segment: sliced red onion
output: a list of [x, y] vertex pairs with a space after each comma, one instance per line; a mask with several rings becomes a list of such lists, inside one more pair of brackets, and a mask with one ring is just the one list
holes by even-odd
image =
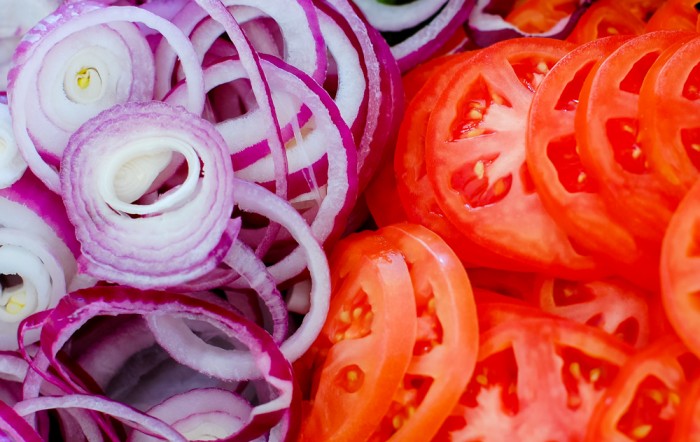
[[[311, 0], [280, 0], [274, 3], [252, 0], [224, 0], [223, 3], [242, 27], [249, 22], [265, 17], [272, 18], [278, 27], [282, 41], [282, 54], [285, 61], [307, 73], [320, 82], [325, 77], [326, 67], [326, 54], [317, 18]], [[174, 18], [173, 22], [189, 35], [199, 53], [201, 60], [223, 31], [219, 20], [207, 18], [206, 13], [192, 2]], [[175, 68], [174, 54], [166, 47], [159, 47], [155, 54], [159, 68], [167, 72], [173, 72]], [[170, 88], [170, 78], [160, 75], [157, 90], [163, 92]], [[260, 52], [260, 47], [254, 47]]]
[[393, 33], [409, 33], [397, 43], [392, 45], [391, 50], [402, 72], [405, 72], [433, 56], [452, 35], [458, 27], [464, 23], [469, 15], [474, 4], [474, 0], [420, 0], [399, 4], [388, 4], [373, 0], [353, 0], [370, 24], [379, 31]]
[[357, 148], [358, 188], [360, 192], [366, 187], [376, 170], [400, 123], [403, 107], [403, 95], [399, 69], [389, 47], [378, 32], [363, 20], [347, 0], [317, 0], [317, 8], [332, 8], [344, 17], [359, 43], [366, 72], [366, 79], [368, 90], [368, 98], [365, 125], [360, 138], [356, 140]]
[[10, 186], [20, 178], [25, 171], [27, 167], [26, 163], [21, 156], [14, 138], [10, 114], [7, 104], [0, 103], [0, 189]]
[[333, 96], [343, 119], [352, 129], [356, 139], [360, 139], [362, 135], [361, 131], [365, 124], [358, 124], [363, 121], [361, 117], [365, 114], [366, 103], [368, 99], [368, 92], [365, 67], [360, 57], [360, 45], [345, 19], [333, 9], [319, 5], [317, 13], [319, 18], [320, 28], [328, 51], [332, 59], [335, 78], [337, 82]]
[[469, 16], [467, 24], [467, 29], [472, 41], [479, 47], [486, 47], [499, 41], [511, 38], [536, 36], [540, 37], [565, 38], [571, 31], [580, 17], [594, 0], [579, 0], [577, 8], [572, 14], [562, 19], [549, 30], [545, 32], [533, 34], [524, 32], [512, 24], [506, 21], [503, 16], [494, 11], [509, 11], [515, 2], [511, 0], [476, 0], [474, 7]]
[[[241, 429], [249, 418], [252, 408], [248, 402], [233, 392], [225, 390], [212, 388], [194, 390], [172, 397], [149, 410], [148, 414], [168, 423], [188, 440], [224, 440], [230, 437]], [[158, 440], [142, 433], [133, 433], [128, 442], [154, 442]]]
[[[76, 236], [82, 245], [81, 268], [94, 277], [143, 288], [175, 286], [197, 278], [213, 270], [226, 254], [233, 238], [225, 234], [233, 207], [233, 174], [224, 141], [212, 124], [181, 108], [154, 101], [145, 103], [130, 103], [116, 106], [88, 121], [71, 138], [61, 165], [62, 192], [69, 216], [76, 227]], [[149, 190], [155, 177], [152, 171], [154, 164], [163, 166], [162, 157], [182, 157], [187, 167], [185, 181], [146, 196], [151, 203], [139, 204], [134, 198]]]
[[[52, 308], [67, 291], [70, 285], [79, 283], [75, 279], [77, 268], [74, 254], [79, 252], [73, 229], [68, 220], [62, 203], [59, 197], [46, 189], [35, 177], [28, 173], [11, 187], [0, 190], [0, 350], [13, 350], [18, 348], [17, 332], [20, 321], [34, 313]], [[27, 345], [38, 340], [40, 334], [37, 330], [26, 335], [24, 341]], [[90, 286], [93, 281], [87, 281]]]
[[[190, 41], [172, 23], [148, 11], [134, 7], [101, 7], [98, 3], [86, 2], [65, 4], [60, 10], [43, 21], [27, 34], [15, 55], [14, 66], [9, 75], [8, 94], [16, 141], [29, 168], [52, 190], [58, 192], [60, 185], [55, 168], [69, 135], [87, 119], [114, 104], [131, 100], [143, 100], [152, 98], [153, 71], [149, 46], [131, 23], [112, 24], [115, 22], [139, 22], [159, 31], [179, 55], [188, 80], [188, 110], [200, 115], [204, 106], [203, 81], [200, 67]], [[125, 66], [119, 66], [117, 55], [102, 49], [93, 52], [89, 45], [83, 46], [79, 44], [84, 33], [99, 32], [114, 37], [113, 43], [128, 41], [126, 47], [120, 50], [122, 59], [126, 58]], [[62, 64], [49, 62], [55, 58], [60, 58], [75, 45], [86, 48], [71, 56], [66, 66], [44, 83], [41, 76]], [[76, 94], [66, 96], [66, 100], [50, 100], [46, 104], [39, 101], [63, 92], [65, 82]], [[90, 84], [104, 76], [106, 80], [123, 78], [116, 83], [111, 80], [93, 96]], [[45, 126], [33, 127], [37, 120], [28, 116], [44, 111], [52, 123]], [[85, 71], [82, 57], [87, 54], [94, 56]], [[129, 63], [131, 59], [145, 64], [144, 70]], [[52, 143], [54, 136], [61, 141], [49, 149], [45, 142]], [[99, 74], [104, 67], [110, 73]], [[55, 108], [57, 102], [63, 107]], [[120, 86], [123, 80], [127, 86]], [[83, 96], [84, 91], [91, 97]], [[51, 81], [59, 81], [52, 85]]]
[[12, 56], [22, 37], [30, 28], [53, 11], [61, 4], [61, 0], [4, 0], [2, 6], [2, 14], [0, 14], [0, 91], [6, 90], [7, 84], [7, 76], [11, 66]]
[[235, 241], [223, 262], [229, 266], [245, 280], [246, 286], [251, 288], [257, 292], [260, 298], [266, 306], [271, 317], [273, 328], [271, 335], [276, 344], [281, 344], [286, 336], [288, 329], [288, 318], [286, 306], [277, 287], [274, 279], [267, 270], [264, 263], [256, 256], [254, 251], [240, 241]]
[[4, 438], [9, 437], [9, 442], [43, 442], [42, 438], [14, 409], [4, 402], [0, 401], [0, 437]]
[[[317, 206], [317, 211], [310, 221], [315, 237], [322, 242], [339, 235], [344, 227], [349, 210], [356, 198], [355, 149], [350, 132], [333, 101], [323, 89], [309, 77], [278, 59], [262, 55], [260, 61], [275, 100], [288, 104], [277, 108], [300, 109], [302, 103], [312, 114], [307, 127], [295, 127], [294, 112], [289, 112], [294, 136], [288, 144], [290, 183], [290, 196], [296, 197], [295, 203], [298, 207]], [[267, 150], [265, 144], [252, 144], [258, 140], [246, 136], [246, 127], [255, 123], [258, 115], [254, 112], [234, 120], [229, 120], [219, 123], [217, 127], [229, 141], [229, 147], [234, 150], [233, 161], [235, 170], [239, 159]], [[234, 80], [245, 74], [237, 59], [227, 59], [207, 68], [205, 72], [206, 91]], [[271, 187], [275, 178], [274, 160], [268, 153], [250, 165], [236, 170], [237, 177]], [[176, 103], [181, 99], [181, 90], [177, 87], [167, 100]], [[301, 264], [295, 268], [298, 274], [305, 266]], [[288, 273], [285, 280], [297, 275]]]
[[[82, 290], [66, 296], [52, 312], [43, 327], [41, 345], [51, 364], [61, 377], [76, 388], [81, 388], [57, 359], [57, 354], [66, 343], [83, 325], [96, 316], [144, 315], [152, 330], [158, 331], [161, 325], [170, 323], [185, 324], [182, 320], [207, 323], [216, 328], [233, 342], [245, 346], [248, 358], [252, 363], [251, 372], [255, 377], [264, 379], [270, 386], [274, 396], [267, 402], [254, 406], [245, 424], [236, 435], [241, 437], [245, 435], [251, 439], [265, 434], [287, 414], [293, 395], [291, 366], [283, 357], [267, 332], [240, 317], [231, 311], [187, 296], [155, 291], [140, 291], [125, 287], [111, 286]], [[182, 334], [155, 333], [157, 340], [166, 349], [174, 348], [173, 358], [185, 366], [203, 368], [201, 372], [225, 380], [235, 380], [228, 376], [235, 368], [236, 358], [232, 356], [222, 360], [222, 365], [217, 365], [219, 360], [215, 353], [218, 347], [212, 347], [193, 335], [199, 342], [191, 342], [192, 346], [187, 348], [177, 347], [183, 338]]]
[[327, 315], [330, 296], [330, 277], [325, 253], [305, 222], [291, 206], [260, 186], [236, 179], [237, 203], [239, 210], [260, 214], [267, 217], [272, 221], [280, 223], [292, 236], [299, 245], [292, 253], [268, 269], [271, 275], [278, 281], [285, 281], [292, 275], [298, 275], [300, 267], [307, 265], [311, 280], [310, 308], [299, 328], [281, 345], [281, 349], [287, 359], [294, 361], [304, 353], [319, 334]]
[[56, 397], [42, 397], [25, 400], [16, 404], [13, 409], [22, 416], [46, 410], [76, 408], [97, 411], [112, 416], [144, 433], [158, 437], [163, 440], [175, 442], [180, 441], [188, 441], [181, 434], [159, 419], [140, 412], [130, 407], [108, 399], [94, 395], [73, 394]]

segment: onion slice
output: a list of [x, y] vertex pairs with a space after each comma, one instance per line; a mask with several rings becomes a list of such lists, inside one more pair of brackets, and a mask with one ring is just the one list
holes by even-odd
[[[83, 31], [112, 22], [140, 22], [159, 31], [167, 42], [173, 45], [180, 58], [188, 80], [188, 109], [196, 114], [201, 114], [204, 104], [202, 71], [190, 42], [172, 23], [148, 11], [134, 7], [104, 7], [89, 1], [68, 4], [27, 33], [23, 42], [15, 54], [14, 65], [9, 75], [8, 94], [15, 138], [22, 155], [30, 168], [51, 190], [58, 192], [60, 187], [56, 164], [61, 159], [62, 145], [46, 151], [32, 139], [36, 134], [31, 129], [33, 120], [29, 118], [40, 104], [42, 84], [36, 84], [46, 60], [50, 60], [55, 50], [70, 50], [70, 38], [78, 38]], [[81, 122], [114, 104], [130, 100], [150, 99], [152, 95], [152, 70], [147, 69], [143, 74], [144, 85], [127, 88], [128, 92], [109, 95], [112, 99], [102, 102], [93, 109], [87, 101], [87, 109], [82, 113]], [[68, 78], [69, 83], [77, 85], [78, 90], [90, 94], [89, 90], [93, 80], [100, 82], [99, 70], [82, 73], [82, 67], [76, 72], [69, 68], [78, 66], [69, 63], [68, 71], [59, 78]], [[54, 86], [54, 92], [59, 93], [65, 88], [63, 83]], [[150, 53], [142, 39], [139, 52]], [[62, 130], [67, 131], [76, 127], [77, 121], [73, 121]], [[132, 31], [137, 32], [133, 26], [127, 23]], [[86, 90], [82, 91], [81, 85], [87, 85]], [[115, 64], [109, 63], [110, 68], [116, 68]]]
[[10, 113], [7, 104], [0, 103], [0, 189], [11, 186], [15, 182], [23, 175], [27, 167], [26, 163], [20, 155], [13, 133]]
[[[141, 288], [166, 287], [184, 283], [212, 271], [227, 253], [233, 239], [226, 232], [233, 207], [233, 173], [224, 140], [210, 123], [180, 108], [160, 102], [120, 104], [88, 121], [71, 138], [61, 164], [62, 193], [69, 217], [76, 227], [76, 234], [83, 247], [79, 263], [85, 272], [97, 278]], [[125, 192], [118, 191], [126, 186], [137, 186], [139, 192], [150, 189], [153, 176], [142, 173], [140, 166], [151, 167], [155, 159], [169, 155], [183, 159], [184, 180], [143, 195], [143, 204], [122, 199]]]

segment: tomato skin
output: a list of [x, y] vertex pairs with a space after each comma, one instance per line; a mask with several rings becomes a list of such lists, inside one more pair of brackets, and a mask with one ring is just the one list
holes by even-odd
[[675, 199], [666, 191], [661, 179], [650, 170], [644, 149], [638, 139], [639, 115], [639, 92], [646, 72], [663, 50], [680, 41], [690, 39], [690, 34], [673, 31], [658, 31], [637, 37], [622, 45], [595, 67], [584, 83], [576, 119], [580, 156], [584, 166], [597, 180], [600, 185], [600, 194], [609, 208], [633, 235], [654, 244], [659, 243], [676, 204]]
[[416, 335], [416, 309], [410, 274], [403, 258], [385, 239], [371, 233], [351, 235], [337, 244], [329, 260], [332, 282], [332, 297], [328, 318], [319, 337], [308, 352], [295, 363], [295, 370], [310, 379], [300, 381], [306, 395], [303, 407], [303, 416], [300, 441], [349, 441], [366, 440], [379, 424], [402, 380], [411, 358]]
[[700, 379], [695, 379], [688, 388], [685, 396], [677, 415], [673, 435], [671, 440], [676, 441], [689, 441], [696, 440], [700, 432]]
[[[394, 167], [399, 197], [409, 221], [423, 225], [436, 233], [448, 243], [467, 266], [480, 265], [498, 268], [522, 268], [523, 265], [501, 257], [478, 245], [460, 233], [447, 219], [437, 202], [435, 192], [426, 174], [425, 139], [428, 120], [438, 98], [450, 81], [469, 61], [473, 53], [466, 53], [442, 58], [439, 66], [430, 78], [424, 81], [424, 85], [416, 94], [407, 107], [405, 115], [399, 130], [394, 161]], [[413, 78], [410, 73], [406, 77], [412, 83], [424, 79], [422, 71], [417, 71]]]
[[[460, 260], [449, 247], [438, 235], [419, 225], [403, 223], [386, 227], [377, 232], [400, 250], [409, 266], [415, 294], [419, 326], [412, 359], [405, 376], [404, 385], [419, 382], [423, 384], [422, 388], [404, 389], [403, 396], [409, 398], [410, 403], [402, 403], [395, 398], [395, 402], [403, 407], [403, 412], [385, 417], [394, 433], [389, 432], [377, 434], [371, 440], [413, 441], [418, 433], [427, 441], [433, 436], [456, 403], [471, 377], [478, 353], [479, 337], [476, 309], [469, 280]], [[401, 428], [395, 429], [397, 422]]]
[[617, 35], [642, 35], [645, 30], [645, 22], [642, 15], [646, 13], [644, 7], [633, 8], [626, 4], [631, 2], [623, 2], [619, 0], [599, 0], [592, 4], [590, 8], [583, 14], [566, 41], [580, 44], [593, 41], [600, 38]]
[[575, 118], [584, 82], [596, 64], [633, 37], [616, 36], [603, 38], [581, 45], [562, 58], [545, 77], [535, 93], [530, 110], [527, 137], [527, 162], [534, 184], [545, 207], [561, 227], [584, 248], [612, 265], [618, 273], [626, 274], [630, 280], [645, 287], [658, 288], [658, 247], [632, 235], [615, 214], [609, 210], [599, 191], [601, 184], [584, 166], [579, 153], [579, 138], [575, 126]]
[[522, 31], [528, 33], [542, 33], [548, 31], [563, 19], [567, 18], [576, 10], [579, 5], [579, 1], [575, 0], [524, 0], [515, 6], [505, 18], [506, 21], [512, 24]]
[[544, 74], [573, 47], [561, 41], [541, 38], [522, 38], [503, 41], [481, 51], [472, 58], [459, 75], [455, 76], [439, 98], [429, 120], [426, 135], [427, 174], [440, 207], [450, 221], [468, 238], [485, 249], [526, 266], [555, 274], [580, 275], [597, 271], [595, 260], [578, 253], [564, 233], [545, 210], [531, 183], [525, 162], [525, 137], [528, 113], [534, 90]]
[[646, 27], [646, 31], [649, 32], [660, 30], [696, 31], [698, 19], [698, 13], [695, 8], [696, 0], [668, 0], [662, 4], [649, 20]]
[[380, 227], [407, 221], [407, 217], [399, 198], [392, 161], [385, 161], [379, 168], [373, 179], [371, 180], [363, 194], [370, 213], [376, 225]]
[[591, 418], [586, 438], [587, 442], [600, 442], [624, 440], [656, 441], [665, 440], [690, 440], [671, 438], [679, 406], [683, 403], [686, 389], [689, 383], [700, 368], [700, 362], [675, 335], [669, 335], [659, 340], [639, 353], [631, 357], [621, 369], [619, 375], [598, 403]]
[[700, 109], [694, 89], [700, 85], [700, 72], [696, 67], [696, 61], [700, 54], [700, 38], [694, 38], [688, 41], [682, 41], [670, 47], [662, 53], [649, 71], [641, 88], [639, 101], [640, 113], [640, 136], [652, 168], [660, 177], [675, 200], [679, 202], [700, 176], [700, 155], [696, 149], [700, 128], [696, 116]]
[[483, 332], [475, 374], [451, 416], [445, 422], [436, 440], [523, 441], [565, 441], [580, 440], [585, 433], [589, 415], [605, 388], [612, 383], [619, 368], [631, 354], [631, 349], [602, 332], [567, 320], [541, 317], [510, 320]]
[[697, 355], [700, 355], [700, 336], [697, 332], [697, 325], [700, 320], [700, 306], [698, 302], [698, 294], [700, 290], [700, 278], [698, 274], [700, 267], [697, 244], [700, 239], [697, 227], [700, 217], [700, 181], [693, 186], [679, 205], [670, 222], [663, 239], [660, 267], [662, 300], [667, 317], [673, 328], [685, 345]]

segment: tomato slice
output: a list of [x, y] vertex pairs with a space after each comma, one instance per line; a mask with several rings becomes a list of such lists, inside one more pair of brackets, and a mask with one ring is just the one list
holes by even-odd
[[567, 233], [586, 249], [614, 263], [617, 272], [627, 274], [630, 279], [651, 287], [658, 287], [658, 246], [646, 244], [633, 236], [607, 207], [598, 190], [600, 185], [582, 164], [579, 154], [575, 125], [575, 117], [584, 81], [597, 62], [604, 58], [632, 37], [615, 36], [603, 38], [582, 45], [563, 57], [546, 76], [535, 93], [530, 110], [527, 137], [527, 164], [537, 191], [545, 207]]
[[426, 136], [427, 175], [437, 196], [437, 202], [449, 220], [468, 238], [480, 246], [509, 259], [522, 262], [525, 266], [556, 274], [580, 275], [597, 269], [594, 260], [577, 252], [566, 235], [545, 210], [532, 182], [525, 160], [525, 138], [528, 112], [534, 92], [545, 75], [558, 60], [574, 47], [559, 40], [539, 38], [521, 38], [503, 41], [482, 50], [471, 58], [458, 75], [454, 77], [439, 98], [429, 120]]
[[643, 17], [648, 9], [640, 2], [613, 0], [599, 0], [592, 4], [586, 12], [584, 12], [571, 33], [567, 38], [568, 41], [579, 44], [593, 41], [600, 38], [617, 35], [641, 35], [645, 30], [645, 21]]
[[435, 193], [426, 172], [425, 137], [428, 120], [438, 98], [452, 78], [463, 69], [463, 64], [468, 62], [474, 53], [465, 53], [444, 58], [441, 66], [416, 94], [407, 107], [398, 135], [394, 163], [398, 192], [409, 221], [423, 225], [443, 238], [452, 248], [465, 264], [503, 268], [524, 267], [518, 264], [494, 254], [487, 249], [479, 246], [459, 232], [445, 216], [436, 199]]
[[680, 203], [669, 224], [663, 240], [660, 267], [662, 300], [669, 321], [678, 335], [688, 347], [696, 354], [700, 355], [700, 335], [697, 330], [697, 325], [700, 321], [700, 250], [698, 246], [700, 242], [700, 182], [691, 189]]
[[692, 440], [697, 437], [685, 439], [671, 439], [679, 407], [684, 400], [685, 390], [700, 370], [700, 361], [674, 336], [668, 336], [630, 358], [621, 369], [619, 374], [598, 403], [592, 415], [586, 440], [590, 442], [600, 442], [630, 440], [647, 442], [679, 440]]
[[520, 2], [511, 10], [505, 18], [506, 21], [514, 25], [521, 31], [534, 34], [548, 31], [561, 21], [569, 16], [577, 10], [580, 2], [577, 0], [525, 0]]
[[689, 41], [674, 45], [662, 53], [647, 75], [640, 92], [639, 107], [644, 110], [640, 114], [640, 136], [652, 169], [661, 176], [676, 199], [680, 200], [700, 176], [700, 123], [697, 118], [700, 106], [700, 39], [696, 38]]
[[695, 32], [698, 19], [698, 12], [695, 8], [698, 0], [667, 0], [664, 4], [660, 6], [650, 19], [646, 28], [647, 32], [659, 30], [678, 30]]
[[700, 432], [700, 379], [696, 379], [688, 388], [685, 395], [680, 408], [677, 414], [673, 435], [670, 440], [677, 441], [691, 441], [695, 439]]
[[585, 434], [591, 412], [604, 391], [614, 380], [619, 370], [631, 353], [631, 349], [623, 343], [598, 330], [563, 319], [543, 318], [525, 318], [500, 324], [482, 333], [478, 362], [473, 377], [452, 414], [445, 422], [436, 440], [491, 441], [566, 441], [581, 440]]
[[384, 161], [371, 181], [363, 193], [367, 207], [376, 225], [380, 227], [407, 221], [407, 217], [398, 195], [397, 185], [392, 161]]
[[[375, 430], [391, 406], [392, 398], [402, 382], [412, 356], [416, 335], [416, 308], [410, 274], [402, 255], [382, 237], [369, 232], [348, 237], [337, 244], [330, 258], [332, 285], [332, 297], [328, 318], [317, 340], [306, 354], [295, 363], [295, 372], [300, 373], [305, 402], [300, 441], [349, 441], [366, 440]], [[312, 379], [303, 379], [305, 373]]]
[[421, 226], [412, 224], [400, 224], [381, 229], [377, 232], [399, 249], [407, 262], [415, 292], [418, 322], [418, 332], [412, 359], [399, 389], [394, 395], [394, 401], [379, 427], [371, 437], [370, 441], [413, 441], [416, 434], [429, 441], [456, 403], [471, 377], [478, 352], [479, 338], [476, 310], [469, 280], [461, 262], [445, 242], [436, 234]]
[[608, 279], [584, 282], [542, 277], [536, 281], [531, 302], [546, 312], [598, 328], [620, 339], [631, 346], [641, 348], [648, 343], [650, 335], [650, 313], [647, 298], [652, 295], [622, 280]]
[[473, 288], [477, 288], [495, 292], [517, 299], [529, 299], [534, 288], [534, 284], [538, 274], [529, 272], [518, 272], [494, 269], [490, 268], [473, 268], [468, 270], [468, 274]]
[[658, 31], [634, 38], [621, 46], [595, 67], [584, 83], [576, 116], [577, 138], [581, 160], [586, 168], [599, 184], [599, 190], [609, 209], [635, 236], [658, 244], [677, 202], [665, 190], [662, 180], [651, 170], [642, 144], [639, 138], [639, 95], [642, 83], [649, 69], [664, 50], [678, 42], [690, 39], [689, 34], [675, 31]]

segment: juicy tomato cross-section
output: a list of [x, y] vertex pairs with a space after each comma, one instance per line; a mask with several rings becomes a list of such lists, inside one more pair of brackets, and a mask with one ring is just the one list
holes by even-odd
[[664, 50], [691, 37], [688, 33], [672, 31], [657, 31], [634, 38], [616, 49], [594, 68], [585, 81], [581, 94], [576, 119], [577, 140], [583, 164], [600, 185], [600, 193], [610, 210], [636, 237], [643, 238], [653, 243], [659, 242], [677, 202], [666, 190], [661, 179], [651, 169], [640, 134], [640, 93], [646, 74]]
[[349, 441], [366, 440], [374, 432], [391, 405], [394, 394], [399, 388], [412, 356], [416, 335], [416, 306], [410, 274], [402, 255], [383, 238], [368, 232], [342, 241], [336, 245], [329, 261], [332, 281], [332, 296], [328, 318], [316, 342], [295, 364], [295, 372], [299, 375], [303, 396], [303, 417], [300, 441]]
[[591, 419], [586, 441], [593, 442], [609, 442], [623, 440], [647, 442], [676, 440], [680, 441], [696, 439], [671, 439], [680, 406], [686, 399], [686, 391], [691, 381], [695, 379], [700, 369], [700, 361], [675, 336], [671, 335], [661, 339], [629, 359], [622, 368], [619, 375], [598, 403]]
[[445, 422], [436, 440], [465, 440], [477, 442], [527, 441], [568, 441], [583, 440], [591, 412], [606, 388], [612, 384], [619, 370], [631, 353], [631, 349], [623, 343], [598, 330], [563, 319], [542, 317], [510, 319], [482, 333], [478, 362], [472, 379], [451, 415]]
[[407, 262], [415, 293], [418, 323], [417, 335], [412, 359], [390, 409], [370, 441], [414, 441], [417, 434], [429, 441], [457, 402], [472, 375], [478, 353], [479, 337], [476, 310], [469, 280], [461, 262], [445, 242], [436, 234], [421, 226], [413, 224], [399, 224], [382, 228], [377, 232], [399, 249]]
[[559, 40], [539, 38], [521, 38], [503, 41], [480, 51], [448, 85], [437, 101], [429, 120], [426, 135], [427, 174], [436, 193], [438, 204], [449, 220], [467, 237], [479, 245], [505, 257], [554, 274], [579, 275], [596, 270], [596, 261], [578, 251], [544, 208], [533, 184], [525, 159], [525, 139], [529, 110], [534, 92], [553, 65], [574, 47]]
[[647, 286], [658, 287], [658, 246], [648, 244], [633, 235], [607, 206], [599, 191], [601, 184], [584, 166], [579, 155], [579, 143], [575, 123], [575, 119], [583, 85], [597, 63], [632, 37], [615, 36], [603, 38], [581, 45], [562, 58], [546, 76], [535, 93], [530, 110], [527, 134], [527, 163], [534, 183], [545, 207], [567, 233], [586, 249], [613, 265], [617, 273], [626, 273], [632, 280]]

